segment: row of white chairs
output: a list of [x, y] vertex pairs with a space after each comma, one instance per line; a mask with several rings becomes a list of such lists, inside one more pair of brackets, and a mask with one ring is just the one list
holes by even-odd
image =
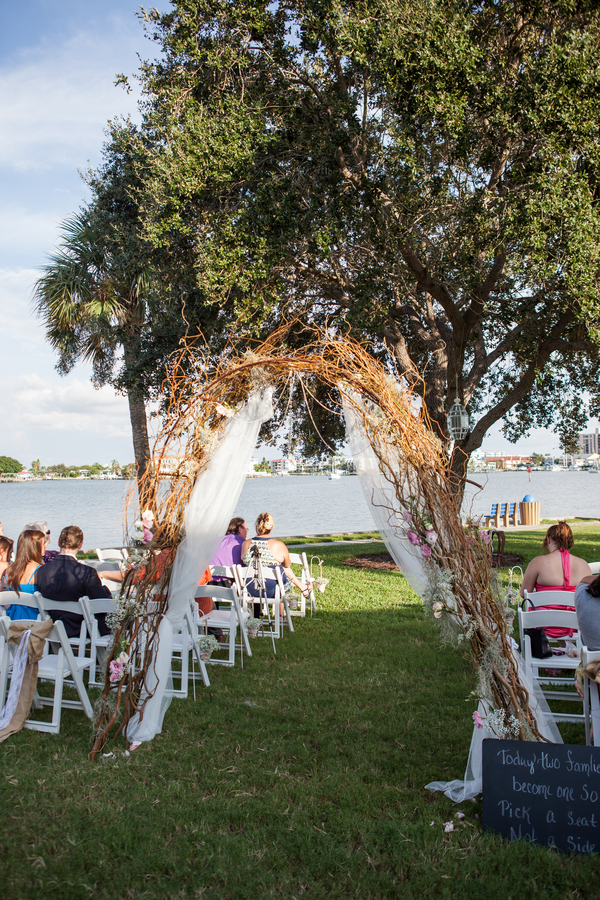
[[[536, 678], [546, 700], [576, 703], [580, 711], [569, 713], [552, 711], [555, 721], [583, 723], [585, 727], [586, 743], [600, 745], [600, 701], [597, 684], [584, 677], [584, 695], [583, 700], [575, 687], [575, 674], [581, 662], [584, 666], [600, 655], [599, 651], [590, 650], [582, 644], [576, 611], [553, 609], [538, 609], [542, 606], [574, 606], [574, 592], [558, 590], [554, 591], [525, 592], [525, 600], [531, 605], [531, 609], [518, 609], [519, 641], [527, 672]], [[533, 655], [531, 640], [528, 629], [549, 628], [569, 629], [573, 632], [571, 637], [553, 638], [548, 636], [550, 649], [559, 650], [558, 654], [543, 658]], [[571, 643], [573, 656], [567, 653], [565, 645], [567, 640]]]
[[[292, 614], [287, 601], [280, 570], [260, 566], [260, 579], [273, 578], [278, 584], [275, 598], [255, 598], [249, 593], [247, 581], [254, 572], [240, 567], [229, 569], [213, 568], [213, 575], [234, 580], [231, 588], [213, 584], [199, 587], [195, 596], [216, 598], [220, 608], [203, 615], [194, 600], [185, 612], [179, 634], [174, 636], [173, 655], [178, 664], [171, 672], [174, 683], [172, 695], [187, 698], [190, 679], [195, 690], [196, 679], [201, 678], [207, 688], [210, 684], [206, 664], [200, 655], [197, 644], [198, 637], [209, 629], [221, 629], [227, 639], [223, 646], [226, 658], [212, 657], [211, 664], [234, 666], [237, 649], [243, 666], [243, 655], [253, 656], [245, 622], [253, 615], [255, 603], [260, 602], [263, 625], [261, 633], [272, 637], [274, 648], [276, 639], [282, 636], [284, 623], [293, 632]], [[51, 644], [54, 652], [46, 653], [39, 665], [38, 679], [52, 681], [55, 685], [53, 698], [39, 697], [41, 704], [53, 706], [52, 721], [46, 722], [29, 719], [25, 726], [57, 734], [60, 729], [61, 709], [66, 708], [81, 709], [91, 719], [92, 709], [82, 675], [88, 671], [88, 687], [101, 686], [102, 682], [98, 680], [98, 659], [107, 652], [113, 640], [113, 635], [100, 635], [96, 615], [110, 613], [115, 606], [112, 598], [91, 599], [83, 596], [78, 603], [51, 601], [37, 592], [30, 596], [6, 591], [2, 596], [2, 604], [7, 606], [11, 604], [36, 608], [39, 620], [47, 619], [51, 611], [72, 612], [83, 616], [79, 636], [69, 639], [62, 622], [56, 620], [47, 642], [47, 651]], [[15, 648], [6, 643], [11, 621], [5, 616], [0, 616], [0, 711], [4, 705]], [[302, 566], [302, 579], [308, 581], [310, 577], [306, 555], [302, 554], [291, 561]], [[68, 700], [63, 696], [65, 684], [74, 686], [80, 701]], [[116, 551], [99, 551], [107, 554], [106, 558], [115, 561]], [[302, 615], [307, 611], [303, 597], [297, 614]], [[280, 616], [280, 603], [284, 608], [284, 615]], [[142, 660], [132, 660], [132, 665], [140, 664]], [[311, 598], [311, 611], [315, 600]], [[143, 653], [144, 639], [140, 646]]]

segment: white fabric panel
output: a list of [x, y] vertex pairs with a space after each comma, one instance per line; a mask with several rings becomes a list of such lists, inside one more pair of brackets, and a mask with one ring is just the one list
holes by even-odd
[[[401, 511], [397, 510], [398, 500], [392, 487], [381, 470], [379, 461], [364, 431], [364, 423], [342, 389], [342, 395], [347, 437], [363, 493], [376, 525], [389, 552], [399, 568], [415, 591], [422, 597], [427, 582], [423, 566], [423, 561], [419, 548], [412, 545], [402, 533], [402, 527], [405, 523], [400, 519]], [[363, 403], [357, 394], [352, 394], [352, 401], [360, 407]]]
[[[427, 581], [424, 571], [424, 563], [419, 551], [403, 537], [397, 496], [381, 469], [381, 465], [365, 433], [361, 417], [342, 390], [343, 403], [347, 435], [364, 495], [378, 529], [392, 557], [415, 591], [422, 597]], [[464, 780], [456, 780], [449, 782], [432, 782], [425, 786], [432, 791], [441, 790], [456, 803], [476, 796], [482, 789], [482, 742], [484, 738], [495, 738], [485, 729], [474, 727], [469, 755]], [[523, 659], [517, 649], [513, 651], [517, 661], [520, 681], [530, 693], [530, 706], [535, 714], [540, 733], [553, 743], [562, 743], [562, 738], [536, 678], [531, 679], [527, 675]], [[356, 394], [352, 394], [352, 400], [361, 409], [363, 400]], [[487, 714], [484, 704], [480, 703], [479, 711], [484, 722]]]
[[23, 634], [17, 650], [14, 655], [12, 675], [10, 687], [4, 708], [0, 717], [0, 730], [5, 728], [11, 721], [15, 713], [20, 698], [21, 690], [28, 659], [28, 643], [31, 632], [28, 628]]
[[[449, 782], [431, 782], [424, 787], [432, 791], [440, 790], [455, 803], [471, 799], [482, 792], [482, 743], [484, 739], [499, 739], [485, 728], [478, 728], [474, 725], [469, 755], [464, 780], [457, 779]], [[560, 733], [537, 679], [528, 677], [523, 657], [518, 650], [512, 650], [517, 662], [519, 679], [530, 694], [530, 707], [536, 718], [538, 729], [543, 737], [553, 743], [563, 743]], [[483, 721], [485, 723], [488, 711], [481, 701], [478, 710]]]
[[256, 446], [260, 426], [273, 415], [272, 387], [250, 396], [241, 409], [227, 422], [222, 439], [207, 465], [198, 477], [185, 512], [184, 521], [185, 536], [178, 548], [171, 579], [167, 612], [159, 630], [159, 644], [155, 666], [157, 687], [154, 694], [146, 704], [142, 721], [137, 714], [127, 725], [126, 737], [132, 741], [148, 741], [161, 731], [163, 718], [169, 704], [168, 691], [168, 674], [171, 668], [172, 634], [180, 629], [185, 609], [194, 597], [198, 581], [216, 551], [232, 516], [243, 487], [249, 463]]

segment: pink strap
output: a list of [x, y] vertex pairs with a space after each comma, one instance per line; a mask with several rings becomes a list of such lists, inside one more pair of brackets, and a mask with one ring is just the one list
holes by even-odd
[[563, 583], [565, 588], [570, 587], [571, 577], [570, 554], [568, 550], [564, 550], [559, 548], [563, 569]]

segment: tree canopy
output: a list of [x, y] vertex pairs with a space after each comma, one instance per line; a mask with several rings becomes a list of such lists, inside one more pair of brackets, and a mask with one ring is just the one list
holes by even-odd
[[139, 200], [144, 184], [143, 151], [137, 131], [131, 123], [114, 122], [110, 129], [110, 139], [105, 147], [103, 165], [84, 174], [93, 195], [90, 201], [62, 225], [62, 240], [58, 250], [51, 256], [35, 286], [36, 308], [46, 324], [48, 341], [59, 353], [57, 370], [65, 375], [81, 360], [92, 362], [94, 385], [110, 384], [128, 396], [136, 463], [140, 484], [150, 460], [145, 402], [159, 396], [169, 358], [191, 325], [194, 334], [210, 325], [209, 332], [214, 331], [212, 319], [217, 312], [203, 303], [185, 257], [185, 237], [175, 237], [166, 252], [155, 248], [144, 235]]
[[598, 338], [600, 251], [598, 188], [600, 173], [600, 11], [592, 0], [482, 0], [366, 0], [342, 4], [338, 0], [175, 0], [171, 13], [145, 12], [143, 18], [162, 51], [158, 60], [144, 64], [146, 164], [144, 211], [147, 238], [165, 249], [182, 240], [194, 251], [196, 286], [218, 309], [230, 305], [247, 335], [263, 332], [286, 315], [366, 337], [411, 382], [423, 376], [422, 394], [435, 429], [447, 438], [447, 411], [457, 396], [468, 407], [473, 423], [455, 463], [459, 471], [493, 424], [504, 416], [506, 434], [515, 439], [534, 425], [557, 428], [564, 443], [600, 408]]
[[7, 456], [0, 456], [0, 473], [13, 474], [17, 473], [23, 470], [23, 466], [17, 459]]

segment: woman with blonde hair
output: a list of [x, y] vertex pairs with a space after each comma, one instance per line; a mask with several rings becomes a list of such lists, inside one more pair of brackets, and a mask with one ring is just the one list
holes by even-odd
[[[591, 575], [591, 569], [586, 561], [570, 554], [574, 541], [572, 531], [566, 521], [560, 521], [548, 529], [542, 547], [548, 551], [546, 555], [538, 556], [531, 560], [525, 572], [521, 589], [521, 597], [526, 592], [537, 592], [557, 590], [575, 592], [577, 585], [587, 576]], [[572, 636], [573, 630], [561, 628], [545, 628], [547, 635], [553, 638]], [[535, 607], [538, 609], [557, 609], [575, 611], [575, 605], [551, 605]]]
[[[274, 519], [269, 513], [265, 512], [259, 514], [255, 523], [256, 536], [245, 540], [242, 546], [242, 553], [243, 563], [247, 566], [251, 564], [256, 553], [264, 566], [272, 567], [280, 567], [284, 573], [284, 585], [291, 583], [298, 587], [303, 594], [308, 593], [310, 589], [299, 580], [291, 568], [291, 563], [288, 549], [283, 542], [270, 537], [274, 526]], [[274, 597], [277, 582], [272, 579], [267, 579], [266, 589], [268, 597]], [[254, 596], [258, 596], [258, 589], [255, 594], [249, 585], [250, 593]]]
[[[33, 594], [37, 588], [36, 572], [43, 563], [43, 555], [46, 544], [46, 535], [40, 531], [34, 530], [24, 530], [18, 538], [15, 560], [5, 571], [2, 577], [1, 587], [5, 591], [14, 591], [21, 593]], [[22, 619], [38, 619], [38, 608], [9, 605], [6, 610], [7, 615], [13, 620]]]

